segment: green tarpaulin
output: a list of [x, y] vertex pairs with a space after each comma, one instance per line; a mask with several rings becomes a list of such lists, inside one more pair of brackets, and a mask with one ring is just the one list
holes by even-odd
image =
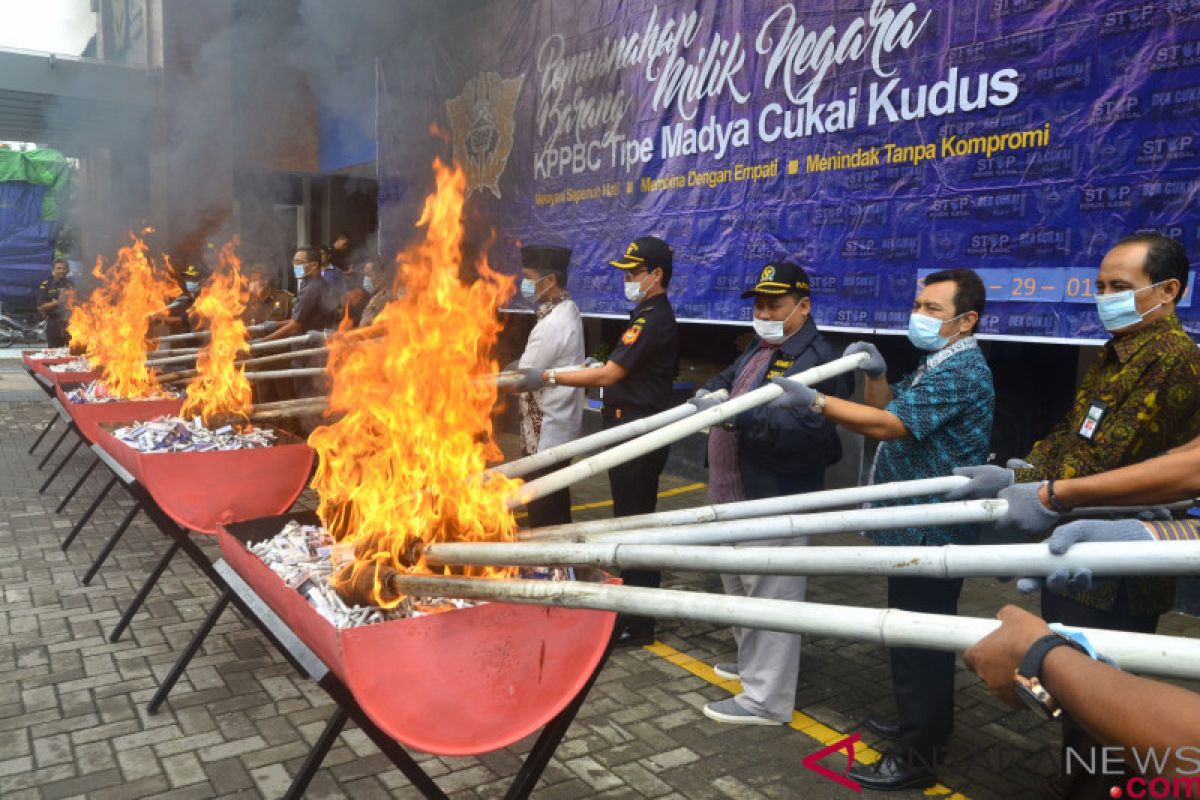
[[35, 185], [48, 187], [42, 203], [42, 220], [59, 220], [59, 204], [70, 178], [70, 171], [65, 157], [55, 150], [43, 149], [21, 152], [0, 148], [0, 182], [22, 181]]

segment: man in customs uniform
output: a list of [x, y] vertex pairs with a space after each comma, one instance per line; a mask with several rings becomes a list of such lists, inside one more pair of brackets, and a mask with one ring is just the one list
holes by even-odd
[[[307, 246], [296, 249], [293, 259], [293, 271], [298, 282], [298, 292], [292, 307], [291, 318], [261, 341], [269, 341], [288, 338], [311, 332], [336, 328], [339, 318], [327, 302], [328, 286], [320, 275], [320, 254], [318, 248]], [[297, 397], [319, 396], [322, 392], [318, 379], [306, 378], [294, 378], [294, 386]], [[323, 356], [293, 359], [292, 368], [318, 367], [323, 365]], [[306, 343], [292, 344], [292, 350], [310, 349], [313, 345]]]
[[249, 327], [268, 321], [283, 322], [291, 318], [293, 295], [283, 289], [275, 289], [272, 285], [267, 267], [262, 264], [255, 264], [250, 269], [248, 275], [249, 298], [242, 316], [243, 322]]
[[[627, 327], [606, 364], [599, 368], [564, 372], [534, 369], [522, 370], [524, 377], [518, 391], [533, 391], [545, 386], [604, 387], [603, 425], [606, 429], [656, 414], [671, 406], [673, 382], [678, 370], [678, 335], [674, 312], [666, 294], [673, 272], [673, 251], [664, 240], [651, 236], [642, 236], [629, 245], [623, 257], [608, 263], [624, 273], [623, 291], [627, 300], [635, 305]], [[659, 478], [667, 461], [669, 447], [664, 447], [608, 470], [615, 517], [652, 513], [656, 510]], [[654, 634], [654, 619], [637, 617], [622, 619], [621, 643], [631, 645], [651, 642]], [[659, 587], [661, 572], [647, 570], [626, 570], [621, 575], [628, 586]]]
[[45, 316], [47, 321], [47, 344], [51, 349], [68, 345], [67, 325], [70, 315], [70, 302], [75, 288], [69, 276], [69, 267], [66, 259], [55, 259], [52, 265], [51, 277], [38, 286], [37, 310]]

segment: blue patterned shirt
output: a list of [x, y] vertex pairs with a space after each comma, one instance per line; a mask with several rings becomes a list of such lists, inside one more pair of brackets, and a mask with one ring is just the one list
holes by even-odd
[[[951, 475], [954, 467], [979, 465], [987, 462], [994, 410], [994, 391], [991, 371], [974, 338], [969, 337], [927, 356], [918, 369], [892, 386], [893, 398], [886, 409], [904, 424], [910, 435], [904, 438], [881, 443], [873, 468], [872, 484]], [[935, 545], [972, 543], [978, 537], [973, 525], [953, 528], [941, 527], [907, 528], [867, 533], [873, 541], [882, 545]], [[920, 496], [879, 502], [875, 506], [913, 505], [939, 502], [937, 496]]]

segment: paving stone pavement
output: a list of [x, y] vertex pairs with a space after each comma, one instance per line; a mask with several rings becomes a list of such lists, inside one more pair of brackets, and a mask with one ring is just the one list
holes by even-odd
[[[334, 709], [324, 693], [294, 670], [254, 628], [227, 611], [160, 712], [149, 716], [144, 704], [217, 595], [211, 585], [186, 559], [176, 559], [121, 642], [109, 643], [107, 634], [165, 547], [163, 536], [141, 514], [89, 588], [79, 580], [131, 503], [116, 491], [66, 554], [59, 543], [107, 478], [95, 473], [61, 516], [53, 509], [90, 460], [81, 451], [44, 496], [36, 492], [44, 477], [26, 451], [50, 412], [47, 405], [0, 392], [0, 580], [5, 602], [0, 609], [0, 799], [279, 798]], [[848, 798], [854, 793], [805, 769], [800, 761], [828, 741], [859, 730], [861, 718], [893, 709], [886, 650], [876, 646], [814, 636], [805, 642], [794, 727], [739, 727], [710, 722], [699, 711], [704, 702], [730, 696], [702, 666], [731, 658], [735, 650], [728, 630], [709, 624], [661, 622], [661, 648], [618, 651], [609, 661], [538, 786], [537, 798]], [[991, 699], [970, 673], [960, 669], [956, 732], [941, 779], [949, 790], [971, 798], [1037, 797], [1054, 764], [1055, 727], [1030, 713], [1011, 711]], [[415, 791], [360, 730], [345, 730], [310, 786], [311, 798], [415, 797]], [[421, 765], [454, 798], [501, 798], [531, 741], [470, 759], [414, 754]], [[809, 581], [810, 601], [880, 607], [885, 601], [883, 579], [816, 578]], [[963, 613], [989, 617], [1004, 601], [1031, 604], [1007, 584], [975, 579], [963, 591]], [[601, 478], [575, 488], [575, 503], [596, 506], [577, 513], [578, 520], [609, 515], [607, 483]], [[704, 492], [687, 479], [665, 476], [661, 509], [704, 503]], [[717, 577], [667, 574], [670, 587], [719, 592]], [[1196, 619], [1174, 614], [1165, 620], [1166, 633], [1200, 634]], [[822, 543], [854, 544], [856, 537], [837, 535]]]

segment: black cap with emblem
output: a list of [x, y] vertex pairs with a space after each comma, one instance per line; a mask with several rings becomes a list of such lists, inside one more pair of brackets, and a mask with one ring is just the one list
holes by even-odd
[[627, 248], [625, 254], [622, 258], [608, 262], [611, 266], [623, 270], [633, 270], [641, 268], [652, 269], [660, 267], [666, 272], [670, 271], [673, 265], [673, 252], [669, 245], [661, 239], [651, 236], [644, 236], [634, 240]]
[[810, 282], [807, 273], [799, 266], [791, 262], [779, 261], [769, 263], [762, 268], [754, 287], [742, 293], [742, 298], [747, 299], [757, 295], [778, 296], [790, 293], [805, 297], [810, 295]]

